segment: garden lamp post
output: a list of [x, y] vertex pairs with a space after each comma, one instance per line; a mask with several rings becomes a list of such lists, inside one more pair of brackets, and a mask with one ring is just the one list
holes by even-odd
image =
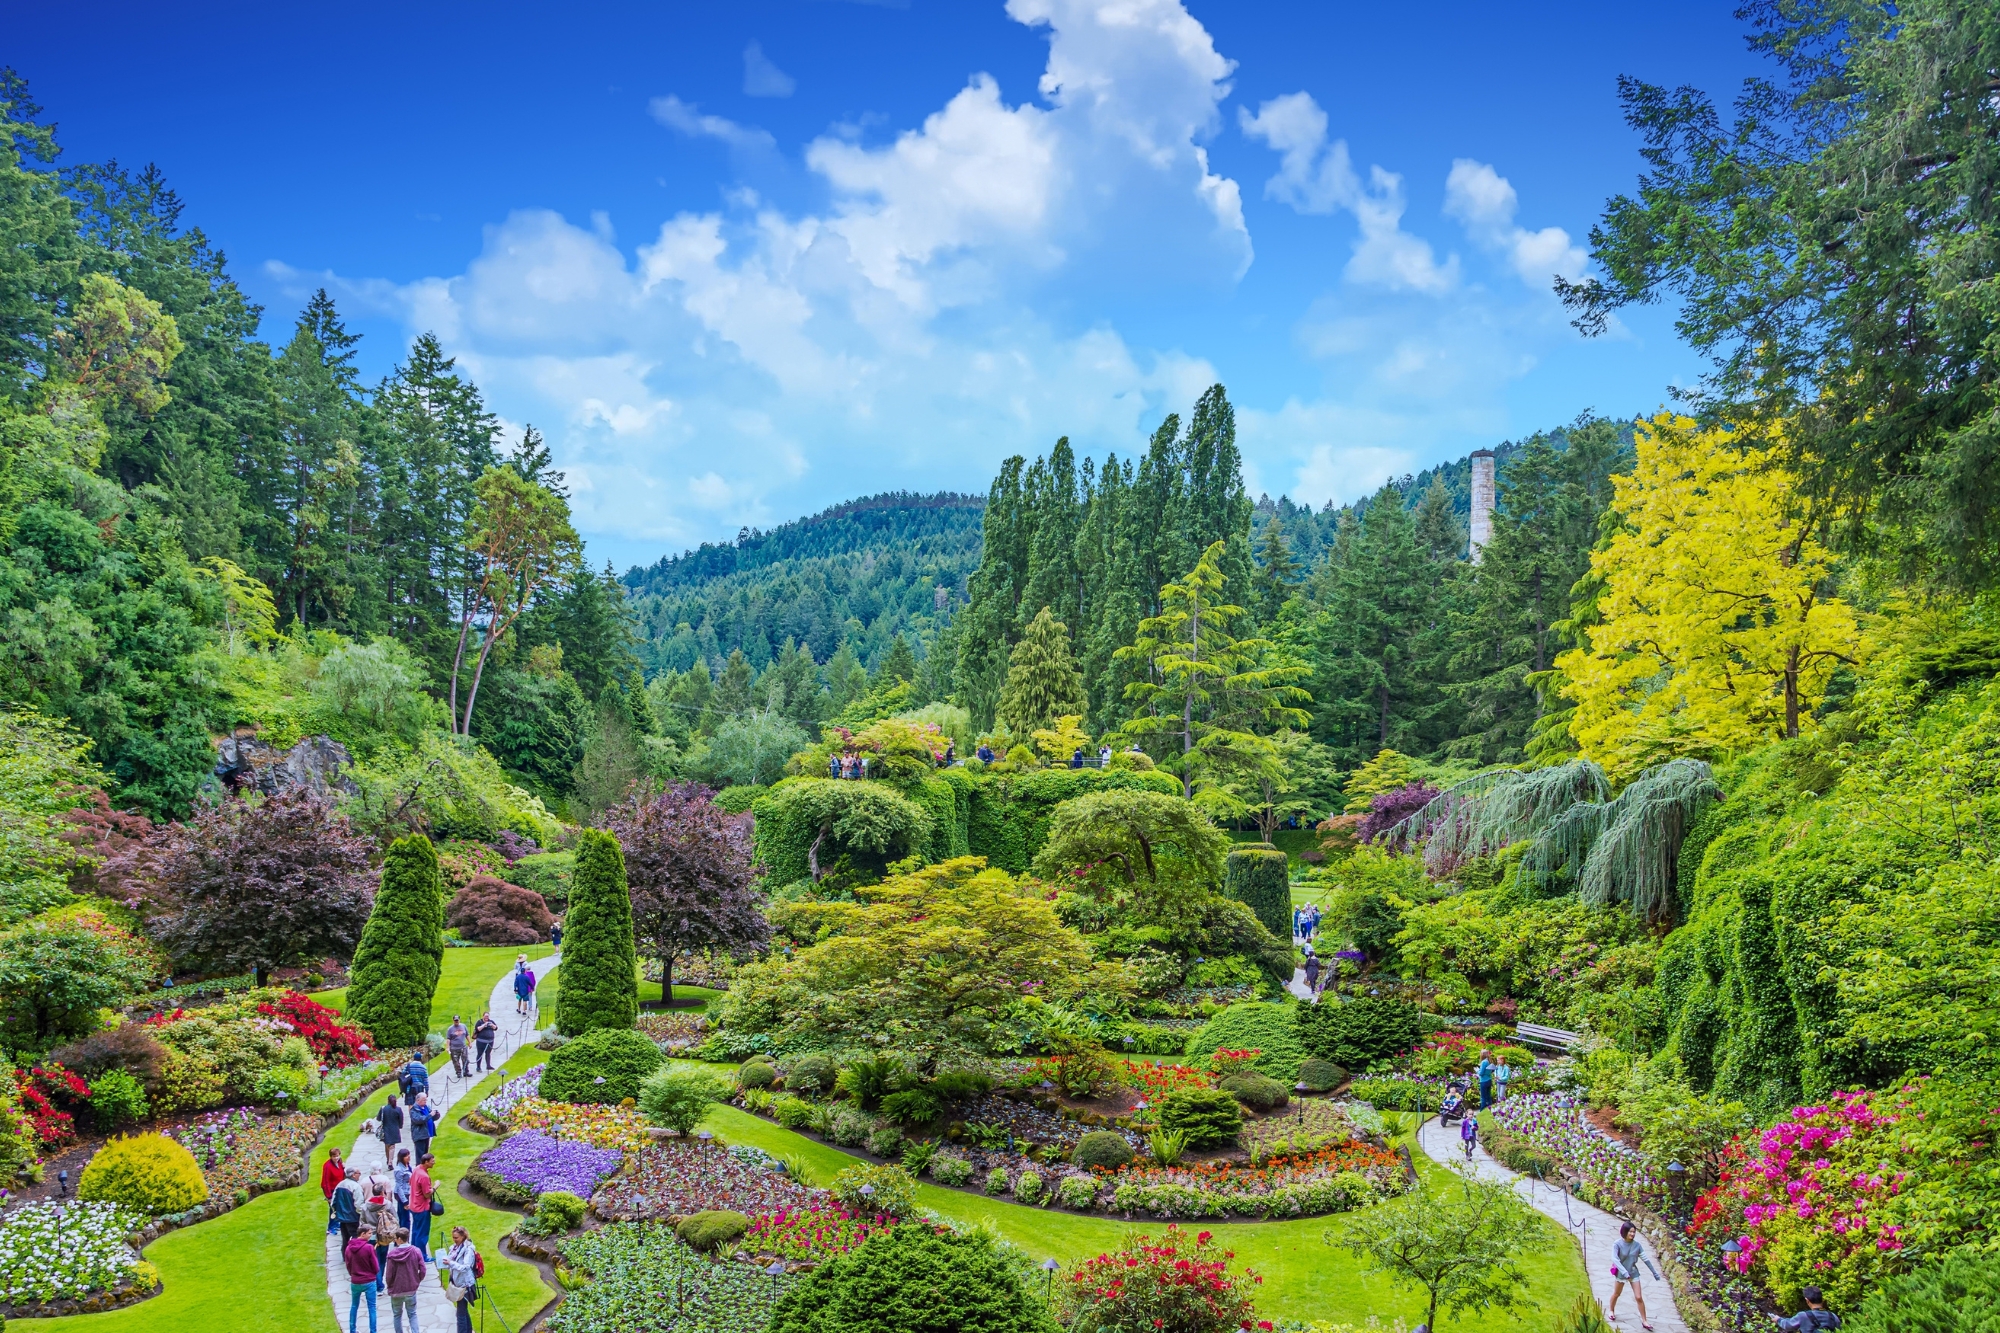
[[1733, 1238], [1725, 1241], [1721, 1247], [1725, 1266], [1733, 1273], [1741, 1273], [1738, 1260], [1741, 1250], [1739, 1243]]
[[1052, 1257], [1044, 1260], [1041, 1266], [1047, 1275], [1045, 1290], [1045, 1305], [1052, 1306], [1052, 1293], [1053, 1279], [1058, 1267], [1057, 1261]]
[[1683, 1206], [1683, 1195], [1686, 1172], [1686, 1168], [1676, 1160], [1669, 1163], [1665, 1169], [1668, 1177], [1670, 1196], [1677, 1213], [1681, 1211]]
[[1308, 1089], [1302, 1078], [1295, 1086], [1297, 1112], [1296, 1123], [1302, 1126], [1304, 1100]]
[[778, 1299], [778, 1279], [785, 1273], [785, 1267], [782, 1261], [775, 1261], [764, 1271], [772, 1278], [772, 1295], [771, 1300], [774, 1308]]

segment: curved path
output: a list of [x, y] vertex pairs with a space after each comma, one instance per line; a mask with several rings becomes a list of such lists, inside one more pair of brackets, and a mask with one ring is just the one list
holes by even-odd
[[[1530, 1204], [1570, 1233], [1582, 1249], [1589, 1285], [1600, 1306], [1608, 1309], [1614, 1283], [1609, 1274], [1621, 1219], [1569, 1195], [1556, 1186], [1545, 1184], [1502, 1167], [1481, 1145], [1474, 1152], [1474, 1173], [1481, 1179], [1508, 1184]], [[1642, 1262], [1641, 1271], [1651, 1326], [1658, 1333], [1687, 1333], [1687, 1326], [1678, 1312], [1671, 1286], [1663, 1279], [1656, 1280]], [[1428, 1116], [1419, 1129], [1419, 1141], [1427, 1156], [1444, 1165], [1462, 1164], [1465, 1159], [1457, 1131], [1440, 1126], [1435, 1116]], [[1619, 1327], [1637, 1329], [1640, 1323], [1636, 1304], [1629, 1289], [1622, 1295], [1616, 1321]], [[1658, 1257], [1648, 1240], [1645, 1257], [1657, 1265]]]
[[[539, 1003], [532, 1003], [529, 1016], [515, 1014], [511, 967], [495, 985], [487, 1005], [501, 1026], [495, 1041], [492, 1064], [498, 1070], [523, 1047], [540, 1039]], [[442, 1125], [451, 1125], [459, 1112], [459, 1101], [489, 1075], [489, 1071], [477, 1071], [462, 1080], [453, 1073], [448, 1055], [431, 1073], [430, 1099]], [[338, 1233], [328, 1234], [325, 1245], [328, 1292], [338, 1330], [346, 1331], [350, 1302], [350, 1282], [340, 1254]], [[446, 1333], [456, 1327], [454, 1310], [446, 1301], [433, 1264], [420, 1291], [419, 1324], [424, 1333]], [[361, 1133], [346, 1156], [347, 1163], [360, 1169], [364, 1183], [372, 1174], [390, 1174], [382, 1142], [373, 1133]], [[560, 964], [560, 952], [534, 962], [538, 985]], [[377, 1297], [377, 1330], [392, 1329], [387, 1295]], [[449, 1229], [434, 1228], [432, 1239], [434, 1254], [449, 1244]], [[365, 1308], [361, 1314], [357, 1328], [365, 1327]]]

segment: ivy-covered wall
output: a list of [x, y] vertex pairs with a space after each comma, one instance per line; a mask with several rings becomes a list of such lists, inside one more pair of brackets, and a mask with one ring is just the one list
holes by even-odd
[[985, 857], [990, 865], [1016, 873], [1025, 873], [1046, 841], [1051, 814], [1062, 802], [1096, 791], [1120, 789], [1151, 790], [1178, 796], [1182, 788], [1176, 777], [1157, 771], [1061, 769], [1007, 775], [962, 775], [969, 784], [968, 854]]

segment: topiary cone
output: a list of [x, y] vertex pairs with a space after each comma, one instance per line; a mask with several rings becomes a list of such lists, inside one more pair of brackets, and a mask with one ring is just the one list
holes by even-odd
[[617, 839], [602, 830], [585, 830], [579, 838], [569, 909], [566, 917], [555, 1027], [564, 1035], [573, 1037], [596, 1028], [632, 1028], [638, 1013], [636, 945], [623, 854]]
[[346, 1014], [349, 1021], [370, 1031], [380, 1050], [420, 1045], [428, 1034], [431, 1003], [441, 974], [444, 898], [437, 854], [429, 839], [419, 833], [395, 840], [385, 857], [380, 886], [352, 962]]

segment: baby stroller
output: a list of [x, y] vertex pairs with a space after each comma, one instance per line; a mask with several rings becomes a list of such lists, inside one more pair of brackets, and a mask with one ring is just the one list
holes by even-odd
[[1439, 1108], [1439, 1123], [1446, 1127], [1463, 1118], [1467, 1110], [1465, 1099], [1461, 1089], [1456, 1085], [1450, 1085]]

